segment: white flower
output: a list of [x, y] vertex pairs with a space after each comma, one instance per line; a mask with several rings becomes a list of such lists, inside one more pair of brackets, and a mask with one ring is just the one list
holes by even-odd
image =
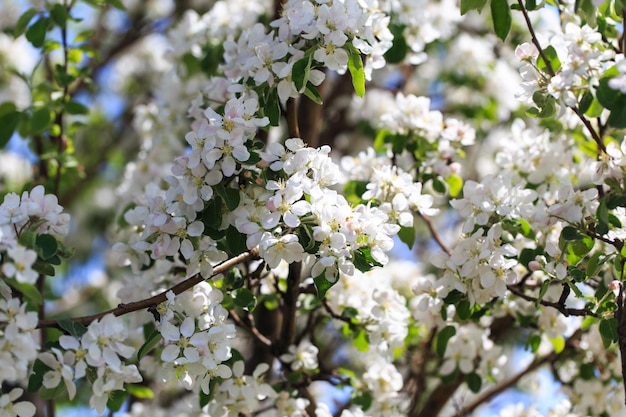
[[304, 256], [304, 250], [298, 240], [297, 236], [293, 234], [289, 234], [279, 237], [274, 237], [267, 231], [263, 236], [259, 248], [259, 253], [265, 260], [270, 268], [276, 268], [280, 263], [283, 260], [289, 263], [301, 261]]
[[318, 363], [317, 356], [320, 350], [308, 340], [303, 340], [298, 346], [292, 345], [288, 348], [288, 353], [281, 355], [280, 359], [285, 362], [290, 364], [292, 370], [295, 371], [303, 370], [308, 371], [315, 371], [318, 367]]
[[43, 386], [47, 388], [55, 388], [60, 384], [62, 379], [67, 389], [70, 400], [73, 399], [76, 393], [76, 387], [73, 381], [74, 377], [72, 369], [69, 365], [65, 364], [62, 352], [55, 348], [51, 348], [54, 355], [49, 352], [44, 352], [38, 357], [42, 362], [52, 370], [45, 373], [43, 379]]
[[9, 248], [7, 252], [13, 262], [4, 262], [2, 266], [2, 271], [8, 278], [14, 278], [19, 282], [33, 284], [37, 281], [38, 273], [31, 268], [37, 259], [37, 253], [34, 251], [21, 246], [14, 246], [16, 247]]
[[23, 394], [23, 389], [19, 388], [14, 388], [10, 392], [0, 396], [0, 414], [3, 417], [31, 417], [35, 415], [36, 409], [32, 403], [26, 401], [14, 402]]
[[182, 351], [186, 363], [190, 363], [197, 362], [200, 358], [198, 350], [196, 347], [207, 343], [207, 336], [205, 332], [194, 333], [196, 329], [193, 317], [186, 317], [180, 327], [175, 326], [168, 322], [161, 323], [160, 331], [164, 339], [168, 342], [174, 342], [167, 345], [161, 354], [161, 359], [166, 362], [172, 362], [179, 358]]

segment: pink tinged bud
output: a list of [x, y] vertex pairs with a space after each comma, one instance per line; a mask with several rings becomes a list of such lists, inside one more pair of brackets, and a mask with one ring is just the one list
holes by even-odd
[[459, 175], [461, 172], [462, 168], [461, 164], [457, 162], [454, 162], [449, 165], [450, 172], [454, 174]]
[[534, 272], [535, 271], [541, 270], [541, 265], [538, 261], [532, 260], [534, 261], [529, 262], [528, 266], [529, 270]]
[[609, 288], [614, 294], [617, 298], [619, 296], [620, 290], [622, 285], [620, 281], [616, 280], [614, 280], [609, 284]]

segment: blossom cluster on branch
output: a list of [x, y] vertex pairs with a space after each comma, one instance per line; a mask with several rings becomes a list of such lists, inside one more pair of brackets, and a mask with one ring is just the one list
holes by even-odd
[[[491, 413], [500, 416], [624, 416], [626, 325], [624, 290], [626, 199], [626, 118], [624, 4], [618, 1], [463, 0], [459, 3], [418, 0], [358, 0], [216, 1], [208, 5], [108, 0], [101, 2], [49, 2], [0, 18], [0, 57], [24, 39], [35, 49], [41, 65], [16, 65], [0, 75], [0, 89], [25, 94], [0, 103], [0, 146], [25, 140], [30, 148], [29, 175], [0, 180], [0, 413], [10, 416], [54, 415], [56, 407], [86, 404], [100, 414], [118, 411], [124, 415], [291, 416], [467, 416], [513, 386], [529, 390], [537, 373], [547, 371], [566, 397], [543, 408], [512, 405]], [[95, 278], [81, 289], [69, 288], [73, 249], [91, 231], [111, 243], [104, 285]], [[97, 108], [107, 72], [113, 73], [120, 112]]]

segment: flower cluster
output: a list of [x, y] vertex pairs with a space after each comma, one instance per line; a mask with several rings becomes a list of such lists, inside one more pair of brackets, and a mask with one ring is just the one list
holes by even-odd
[[112, 392], [124, 390], [124, 384], [141, 382], [143, 379], [135, 365], [127, 365], [122, 361], [130, 359], [135, 352], [135, 348], [126, 344], [129, 331], [125, 323], [118, 317], [108, 314], [90, 324], [81, 335], [64, 335], [59, 338], [60, 349], [54, 348], [49, 352], [44, 352], [40, 354], [39, 358], [48, 369], [44, 371], [42, 383], [44, 387], [53, 389], [63, 382], [71, 399], [75, 396], [76, 392], [75, 380], [93, 377], [92, 388], [92, 394], [88, 404], [100, 413], [103, 413]]
[[433, 175], [439, 175], [446, 178], [453, 174], [459, 174], [460, 166], [453, 158], [464, 154], [461, 148], [475, 144], [475, 132], [472, 127], [458, 119], [450, 117], [446, 118], [441, 111], [433, 110], [431, 100], [427, 97], [399, 93], [394, 96], [390, 93], [377, 91], [355, 104], [353, 110], [354, 118], [358, 121], [365, 121], [372, 124], [375, 129], [382, 130], [383, 135], [379, 134], [376, 140], [377, 149], [381, 148], [380, 139], [397, 153], [399, 147], [412, 150], [412, 158], [407, 159], [407, 155], [397, 155], [402, 157], [397, 161], [397, 165], [408, 171], [415, 168], [413, 159], [417, 159], [419, 173], [426, 179], [426, 174]]
[[7, 194], [0, 206], [0, 252], [5, 252], [5, 259], [2, 266], [2, 272], [6, 278], [11, 278], [20, 283], [34, 284], [39, 274], [32, 268], [38, 256], [33, 239], [28, 239], [29, 246], [25, 246], [19, 239], [22, 234], [29, 232], [34, 235], [49, 235], [53, 237], [61, 237], [67, 235], [69, 224], [69, 215], [63, 212], [63, 208], [58, 205], [57, 197], [52, 194], [45, 194], [44, 186], [36, 186], [29, 192], [24, 192], [21, 197], [14, 193]]
[[177, 379], [183, 387], [189, 390], [200, 388], [208, 396], [211, 380], [217, 378], [230, 378], [232, 374], [231, 369], [222, 362], [231, 358], [231, 343], [235, 336], [235, 328], [233, 324], [227, 323], [228, 313], [221, 305], [222, 293], [207, 284], [199, 287], [195, 294], [175, 298], [172, 291], [167, 292], [168, 301], [159, 310], [161, 319], [158, 329], [166, 345], [159, 356], [164, 368], [156, 376], [166, 381]]
[[565, 25], [563, 32], [555, 34], [549, 41], [550, 46], [540, 53], [535, 46], [529, 43], [525, 43], [517, 47], [516, 54], [523, 64], [520, 71], [523, 81], [517, 95], [519, 99], [542, 108], [546, 103], [537, 97], [535, 93], [550, 97], [567, 107], [575, 107], [578, 102], [578, 97], [584, 92], [595, 86], [607, 62], [614, 58], [614, 52], [601, 46], [602, 34], [589, 26], [570, 22]]
[[[18, 384], [26, 381], [30, 373], [31, 367], [36, 358], [40, 347], [37, 334], [35, 330], [38, 320], [36, 312], [26, 312], [26, 304], [15, 298], [0, 298], [0, 384]], [[21, 396], [22, 390], [17, 388], [0, 397], [0, 406], [4, 411], [12, 408], [15, 413], [26, 416], [32, 416], [35, 412], [34, 406], [29, 402], [24, 401], [20, 402], [15, 401]]]

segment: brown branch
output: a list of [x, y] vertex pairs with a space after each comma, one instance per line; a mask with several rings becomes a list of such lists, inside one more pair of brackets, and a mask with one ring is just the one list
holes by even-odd
[[454, 417], [465, 417], [469, 415], [479, 406], [487, 402], [492, 398], [513, 386], [522, 378], [545, 364], [549, 362], [554, 362], [560, 355], [553, 352], [540, 358], [535, 358], [525, 369], [514, 375], [502, 381], [497, 385], [481, 393], [469, 404], [465, 406], [454, 415]]
[[235, 311], [229, 309], [229, 315], [238, 326], [246, 330], [255, 337], [256, 340], [266, 347], [271, 348], [272, 346], [272, 341], [262, 334], [259, 331], [250, 317], [248, 317], [248, 322], [244, 321]]
[[[624, 305], [625, 305], [623, 288], [624, 278], [624, 268], [626, 264], [626, 261], [622, 260], [621, 265], [621, 273], [619, 287], [619, 293], [617, 297], [617, 310], [614, 315], [617, 322], [618, 343], [621, 357], [621, 369], [623, 380], [626, 381], [626, 317], [624, 314]], [[625, 393], [626, 395], [626, 383], [623, 383]], [[626, 406], [626, 399], [625, 404]]]
[[[94, 315], [72, 318], [69, 320], [73, 322], [87, 325], [109, 314], [119, 316], [151, 307], [167, 301], [166, 294], [170, 291], [177, 295], [191, 288], [201, 282], [207, 280], [199, 273], [191, 277], [152, 297], [126, 304], [121, 304], [117, 307]], [[258, 249], [253, 249], [248, 252], [245, 252], [221, 263], [214, 267], [213, 273], [209, 279], [214, 277], [224, 272], [238, 264], [258, 257]], [[59, 321], [55, 320], [40, 320], [36, 328], [50, 328], [48, 327], [60, 328]]]
[[282, 315], [281, 344], [280, 348], [281, 352], [287, 352], [289, 346], [294, 343], [296, 336], [296, 326], [297, 304], [299, 293], [299, 289], [302, 277], [301, 278], [302, 262], [294, 262], [289, 265], [289, 270], [287, 280], [287, 288], [283, 296]]
[[558, 302], [553, 302], [541, 299], [541, 300], [535, 297], [527, 295], [512, 285], [507, 285], [507, 289], [517, 296], [531, 302], [540, 304], [544, 306], [555, 308], [565, 316], [580, 316], [584, 317], [588, 316], [597, 317], [597, 314], [587, 308], [581, 309], [571, 308], [565, 307], [564, 303]]
[[453, 253], [451, 251], [443, 241], [440, 235], [433, 225], [432, 221], [429, 217], [422, 214], [418, 212], [418, 215], [426, 224], [430, 232], [432, 237], [444, 252], [449, 256]]
[[286, 115], [288, 128], [288, 134], [290, 138], [300, 138], [300, 133], [298, 121], [298, 116], [296, 106], [296, 102], [294, 98], [289, 98], [286, 103], [287, 111]]
[[427, 374], [427, 366], [433, 354], [433, 347], [436, 335], [437, 335], [436, 329], [431, 329], [429, 337], [424, 339], [420, 347], [413, 355], [411, 362], [412, 369], [409, 381], [407, 381], [406, 389], [410, 383], [414, 384], [413, 391], [410, 408], [411, 410], [416, 409], [419, 405], [421, 395], [425, 393]]

